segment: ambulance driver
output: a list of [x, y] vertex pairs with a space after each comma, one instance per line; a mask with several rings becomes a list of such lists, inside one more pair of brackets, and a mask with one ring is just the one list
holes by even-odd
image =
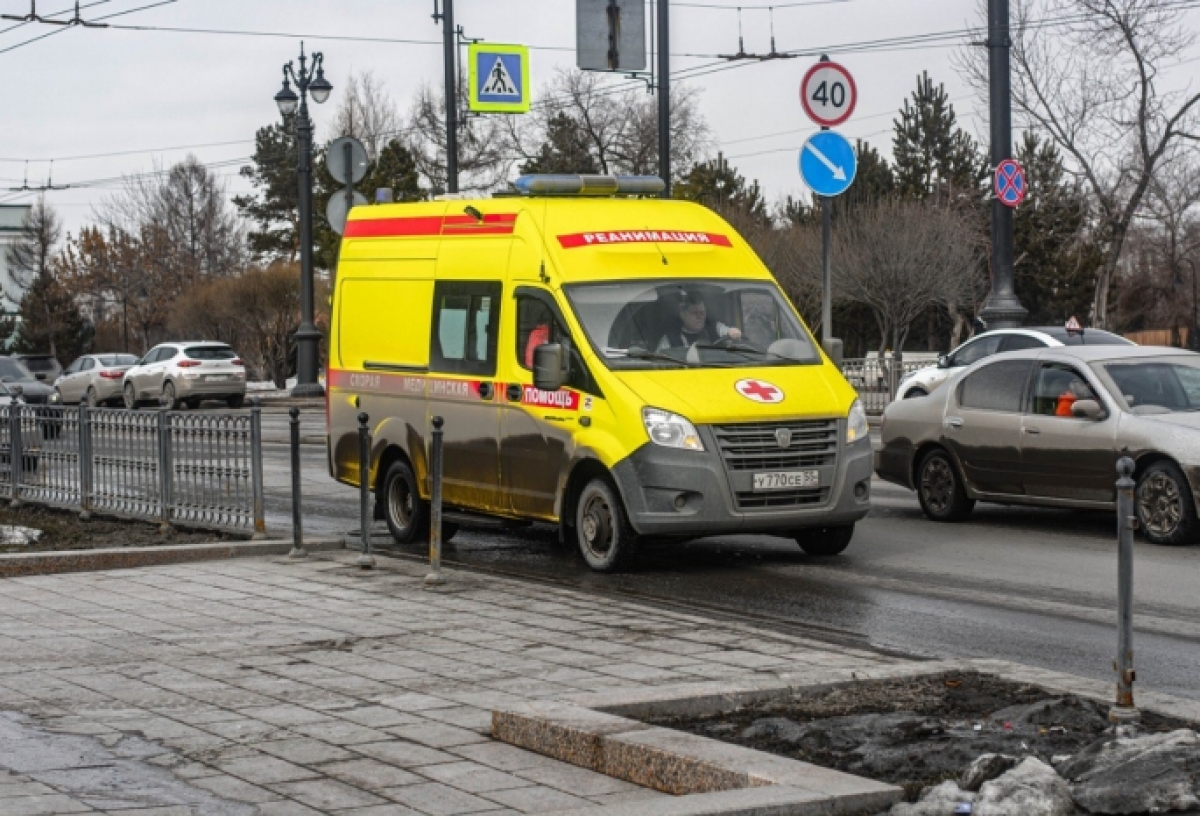
[[657, 347], [658, 352], [673, 347], [690, 348], [694, 343], [711, 344], [722, 338], [727, 337], [734, 341], [741, 339], [743, 333], [736, 327], [730, 327], [718, 321], [708, 319], [706, 305], [701, 293], [694, 291], [684, 293], [679, 305], [679, 325], [665, 334], [661, 339]]

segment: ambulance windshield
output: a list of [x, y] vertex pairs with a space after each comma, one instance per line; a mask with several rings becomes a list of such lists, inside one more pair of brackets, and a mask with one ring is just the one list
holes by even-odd
[[755, 367], [767, 365], [807, 365], [821, 362], [812, 339], [773, 283], [743, 280], [678, 280], [638, 281], [567, 285], [568, 297], [593, 346], [612, 369], [634, 369], [693, 367]]

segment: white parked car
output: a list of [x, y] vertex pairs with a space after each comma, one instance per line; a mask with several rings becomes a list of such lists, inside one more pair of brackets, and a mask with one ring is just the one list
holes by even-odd
[[939, 358], [937, 365], [920, 369], [906, 376], [898, 387], [896, 399], [906, 399], [926, 396], [957, 372], [978, 361], [997, 353], [1039, 348], [1090, 345], [1136, 345], [1123, 337], [1098, 329], [1068, 329], [1064, 327], [1027, 327], [1029, 328], [997, 329], [979, 334], [962, 344], [952, 352]]
[[173, 410], [183, 405], [194, 408], [207, 399], [224, 401], [232, 408], [242, 408], [246, 389], [246, 372], [243, 362], [232, 348], [223, 342], [166, 342], [153, 348], [124, 375], [123, 397], [126, 408], [133, 409], [143, 402], [153, 401], [162, 407]]

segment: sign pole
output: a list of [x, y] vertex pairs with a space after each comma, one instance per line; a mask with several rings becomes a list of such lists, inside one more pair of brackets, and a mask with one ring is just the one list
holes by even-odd
[[822, 220], [822, 278], [823, 282], [822, 297], [822, 339], [823, 347], [828, 348], [833, 335], [832, 330], [832, 278], [830, 253], [831, 235], [831, 220], [832, 200], [826, 196], [821, 196]]
[[458, 178], [457, 93], [456, 50], [456, 35], [454, 21], [453, 0], [442, 0], [443, 4], [441, 18], [443, 33], [445, 96], [447, 193], [459, 193]]
[[670, 114], [670, 100], [669, 77], [670, 73], [669, 36], [669, 0], [657, 0], [657, 16], [658, 30], [657, 34], [658, 62], [658, 134], [659, 174], [665, 185], [660, 197], [670, 199], [672, 194]]
[[[988, 0], [989, 33], [987, 44], [989, 51], [989, 72], [991, 165], [994, 170], [1011, 157], [1012, 148], [1011, 77], [1010, 52], [1011, 46], [1009, 0]], [[988, 329], [1017, 327], [1021, 325], [1027, 313], [1014, 292], [1014, 265], [1013, 210], [995, 193], [991, 203], [991, 290], [980, 315]]]

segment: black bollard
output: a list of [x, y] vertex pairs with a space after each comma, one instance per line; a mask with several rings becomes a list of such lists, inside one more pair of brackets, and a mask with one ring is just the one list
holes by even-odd
[[303, 541], [301, 506], [301, 473], [299, 408], [293, 407], [289, 410], [290, 422], [290, 447], [292, 496], [293, 547], [289, 554], [290, 558], [305, 558], [308, 554], [304, 548]]
[[356, 564], [363, 569], [372, 569], [375, 565], [375, 560], [370, 551], [370, 530], [371, 518], [369, 510], [370, 492], [370, 436], [368, 427], [369, 415], [362, 411], [358, 416], [360, 483], [360, 530], [362, 549]]
[[431, 572], [425, 577], [424, 582], [427, 586], [439, 586], [446, 582], [441, 570], [442, 520], [442, 503], [443, 417], [436, 416], [431, 419], [432, 426], [431, 475], [432, 482], [431, 487], [430, 558]]

